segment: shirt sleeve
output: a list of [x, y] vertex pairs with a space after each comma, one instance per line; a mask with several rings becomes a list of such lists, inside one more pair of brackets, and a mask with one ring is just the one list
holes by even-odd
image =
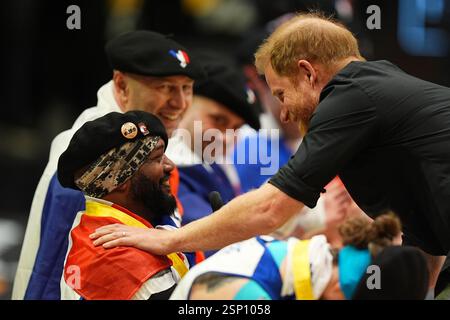
[[348, 80], [336, 81], [334, 85], [328, 85], [321, 94], [321, 101], [311, 119], [309, 130], [296, 153], [289, 161], [269, 182], [287, 195], [300, 201], [310, 208], [315, 207], [321, 192], [325, 192], [324, 187], [334, 177], [339, 174], [340, 170], [350, 163], [353, 158], [372, 143], [377, 134], [377, 113], [373, 103], [364, 91], [355, 83]]

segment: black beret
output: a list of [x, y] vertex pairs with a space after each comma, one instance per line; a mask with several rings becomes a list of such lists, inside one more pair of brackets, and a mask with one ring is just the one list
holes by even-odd
[[249, 32], [248, 32], [241, 42], [235, 47], [234, 53], [238, 62], [243, 65], [247, 64], [249, 65], [253, 65], [255, 61], [255, 53], [264, 41], [266, 39], [270, 36], [271, 32], [266, 28], [263, 28]]
[[63, 187], [78, 189], [74, 182], [74, 175], [80, 169], [92, 163], [105, 153], [114, 148], [128, 142], [143, 138], [147, 136], [159, 136], [164, 140], [166, 149], [168, 142], [168, 137], [164, 126], [160, 120], [155, 116], [149, 113], [142, 111], [131, 111], [124, 113], [112, 112], [95, 120], [87, 122], [77, 130], [72, 138], [68, 147], [62, 154], [59, 159], [57, 172], [59, 181]]
[[220, 103], [239, 116], [249, 125], [256, 130], [260, 129], [260, 125], [259, 116], [261, 109], [258, 99], [252, 89], [248, 87], [243, 72], [231, 63], [227, 62], [219, 55], [211, 53], [196, 54], [195, 57], [201, 60], [203, 67], [206, 72], [207, 78], [194, 83], [194, 94], [206, 97]]
[[196, 80], [204, 77], [204, 72], [199, 63], [195, 61], [191, 61], [190, 55], [186, 49], [175, 41], [161, 34], [155, 32], [143, 30], [139, 30], [122, 34], [108, 42], [105, 47], [105, 51], [109, 62], [113, 69], [121, 71], [140, 75], [161, 77], [165, 76], [184, 75]]
[[389, 246], [382, 250], [372, 261], [372, 265], [378, 266], [380, 271], [380, 288], [369, 289], [367, 285], [367, 280], [375, 273], [369, 273], [365, 274], [359, 283], [352, 298], [354, 300], [423, 300], [426, 296], [428, 290], [429, 278], [427, 263], [425, 258], [420, 250], [414, 247], [404, 246]]

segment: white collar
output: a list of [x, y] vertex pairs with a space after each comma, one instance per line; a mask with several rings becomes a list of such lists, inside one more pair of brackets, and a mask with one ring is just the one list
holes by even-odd
[[113, 80], [110, 80], [109, 82], [105, 84], [98, 90], [97, 95], [98, 100], [97, 105], [98, 108], [108, 110], [111, 112], [115, 111], [116, 112], [122, 112], [122, 111], [117, 102], [114, 96], [114, 87]]
[[176, 135], [169, 139], [168, 146], [165, 152], [166, 156], [171, 160], [179, 167], [197, 165], [201, 165], [203, 164], [200, 157], [191, 150], [187, 144], [183, 141], [183, 137], [180, 135]]

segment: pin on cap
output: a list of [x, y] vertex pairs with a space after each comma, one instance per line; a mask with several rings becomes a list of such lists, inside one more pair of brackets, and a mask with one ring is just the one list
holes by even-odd
[[180, 62], [180, 66], [183, 68], [185, 68], [190, 62], [190, 61], [189, 57], [185, 51], [181, 50], [176, 51], [174, 50], [170, 50], [169, 53]]
[[[86, 122], [73, 136], [68, 147], [60, 157], [58, 161], [58, 179], [62, 186], [77, 190], [81, 189], [75, 183], [75, 173], [80, 169], [92, 164], [97, 161], [114, 148], [117, 152], [124, 145], [135, 140], [142, 140], [143, 144], [148, 146], [147, 142], [152, 141], [155, 143], [156, 139], [147, 139], [150, 137], [157, 137], [164, 142], [164, 151], [168, 143], [168, 138], [166, 130], [161, 120], [153, 114], [136, 110], [123, 113], [115, 112], [111, 112], [95, 120]], [[145, 124], [145, 128], [148, 132], [147, 136], [142, 133], [143, 129], [138, 129], [138, 124]], [[127, 159], [133, 162], [133, 165], [138, 164], [132, 159]], [[135, 145], [142, 145], [140, 142]]]
[[149, 132], [146, 125], [142, 122], [141, 122], [137, 124], [139, 125], [138, 126], [142, 134], [145, 136], [149, 134]]
[[132, 139], [135, 138], [138, 132], [137, 133], [137, 128], [135, 124], [131, 122], [127, 122], [122, 125], [121, 130], [123, 136], [128, 139]]
[[246, 88], [246, 92], [247, 102], [250, 104], [254, 104], [256, 101], [256, 96], [254, 92], [251, 88], [247, 87]]

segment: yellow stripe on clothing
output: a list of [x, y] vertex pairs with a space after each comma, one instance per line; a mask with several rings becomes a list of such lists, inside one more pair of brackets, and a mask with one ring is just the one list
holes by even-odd
[[294, 289], [297, 300], [315, 300], [312, 288], [310, 267], [309, 256], [309, 240], [303, 240], [296, 243], [293, 249], [292, 266], [293, 273], [294, 277]]
[[180, 276], [182, 279], [184, 276], [188, 271], [188, 269], [183, 260], [175, 253], [172, 253], [166, 256], [172, 261], [173, 265], [173, 266]]
[[115, 208], [103, 203], [88, 200], [86, 203], [86, 210], [85, 214], [89, 216], [100, 217], [109, 217], [114, 218], [118, 220], [125, 225], [135, 227], [146, 228], [146, 226], [141, 222], [137, 220], [131, 216]]
[[[147, 228], [144, 224], [131, 216], [115, 208], [103, 203], [92, 201], [86, 200], [86, 211], [84, 214], [95, 217], [110, 217], [118, 220], [125, 225], [134, 227]], [[188, 269], [183, 260], [175, 253], [172, 253], [166, 256], [172, 261], [173, 266], [180, 276], [183, 277], [187, 273]]]

